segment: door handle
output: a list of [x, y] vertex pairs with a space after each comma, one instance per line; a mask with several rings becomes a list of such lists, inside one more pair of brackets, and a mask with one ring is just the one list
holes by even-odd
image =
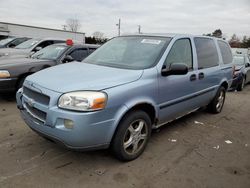
[[198, 77], [199, 79], [203, 79], [205, 77], [204, 73], [199, 73]]
[[195, 81], [196, 79], [196, 74], [192, 74], [190, 77], [190, 81]]

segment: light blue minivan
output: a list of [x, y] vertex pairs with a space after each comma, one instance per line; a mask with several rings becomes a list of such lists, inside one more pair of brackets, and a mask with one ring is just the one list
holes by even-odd
[[117, 158], [121, 160], [128, 161], [137, 158], [144, 150], [150, 138], [151, 130], [205, 106], [213, 113], [220, 113], [224, 103], [226, 91], [230, 86], [232, 81], [232, 55], [231, 50], [227, 42], [223, 40], [209, 37], [174, 34], [166, 35], [132, 35], [113, 38], [102, 46], [83, 61], [61, 65], [44, 70], [27, 77], [22, 88], [17, 93], [17, 104], [23, 118], [29, 127], [46, 138], [61, 143], [68, 148], [80, 150], [111, 148]]

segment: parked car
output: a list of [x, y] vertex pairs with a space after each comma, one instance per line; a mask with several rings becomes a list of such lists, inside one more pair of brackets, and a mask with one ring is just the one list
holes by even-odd
[[240, 54], [234, 55], [233, 60], [234, 67], [233, 80], [231, 87], [232, 90], [242, 91], [246, 83], [250, 82], [250, 60], [247, 54], [243, 54], [239, 53]]
[[0, 49], [0, 62], [3, 57], [5, 58], [8, 57], [17, 57], [15, 56], [22, 57], [26, 57], [40, 50], [45, 47], [53, 44], [65, 42], [67, 40], [53, 39], [30, 39], [18, 45], [14, 48], [4, 48]]
[[177, 35], [133, 35], [118, 37], [110, 40], [85, 59], [83, 62], [66, 64], [46, 69], [27, 77], [22, 88], [17, 93], [17, 105], [24, 120], [30, 128], [47, 138], [61, 143], [69, 148], [79, 150], [101, 149], [110, 147], [118, 159], [128, 161], [137, 158], [144, 150], [149, 140], [152, 130], [202, 107], [207, 106], [211, 113], [220, 113], [223, 107], [226, 91], [230, 87], [232, 80], [232, 56], [230, 47], [224, 40], [201, 36]]
[[24, 80], [27, 76], [32, 74], [43, 69], [57, 65], [74, 61], [81, 61], [91, 53], [99, 46], [95, 45], [91, 45], [87, 44], [81, 45], [77, 44], [73, 45], [68, 45], [65, 43], [60, 43], [51, 45], [44, 48], [30, 57], [24, 58], [8, 58], [0, 61], [0, 92], [13, 91], [19, 89], [22, 85]]
[[30, 39], [31, 38], [23, 37], [11, 37], [1, 40], [0, 41], [0, 48], [13, 48], [22, 43]]

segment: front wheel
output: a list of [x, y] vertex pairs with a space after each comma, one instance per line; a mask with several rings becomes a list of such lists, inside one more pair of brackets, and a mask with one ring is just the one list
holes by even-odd
[[151, 134], [151, 121], [148, 114], [143, 111], [132, 111], [127, 114], [122, 120], [118, 126], [118, 129], [115, 134], [111, 145], [111, 149], [112, 149], [115, 156], [119, 159], [123, 161], [130, 161], [135, 159], [140, 156], [143, 152], [147, 144]]
[[210, 103], [208, 106], [208, 110], [212, 113], [216, 114], [221, 112], [224, 105], [225, 98], [226, 94], [226, 90], [222, 85], [218, 90], [214, 98]]
[[237, 87], [237, 91], [242, 91], [244, 89], [245, 83], [245, 77], [243, 77], [242, 80], [241, 84]]
[[22, 88], [24, 82], [26, 77], [23, 77], [19, 79], [16, 87], [16, 91], [17, 91], [21, 88]]

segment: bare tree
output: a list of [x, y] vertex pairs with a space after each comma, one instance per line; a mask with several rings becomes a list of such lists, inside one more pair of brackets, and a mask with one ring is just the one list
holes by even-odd
[[104, 38], [104, 33], [97, 31], [93, 33], [93, 37], [98, 40], [100, 40]]
[[216, 29], [212, 34], [212, 36], [219, 38], [222, 38], [222, 33], [221, 29]]
[[234, 48], [240, 48], [241, 44], [239, 37], [235, 34], [234, 33], [229, 41], [230, 46]]
[[70, 32], [71, 31], [76, 32], [80, 30], [81, 26], [80, 21], [78, 19], [74, 19], [70, 18], [71, 19], [67, 19], [66, 22], [66, 26]]
[[105, 34], [99, 31], [97, 31], [92, 34], [93, 35], [93, 39], [96, 44], [102, 44], [108, 41], [108, 39], [103, 35]]

